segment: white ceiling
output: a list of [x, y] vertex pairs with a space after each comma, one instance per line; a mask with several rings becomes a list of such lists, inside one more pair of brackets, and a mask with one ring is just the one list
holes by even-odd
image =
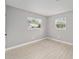
[[6, 0], [6, 4], [19, 8], [29, 11], [34, 12], [41, 15], [48, 16], [49, 16], [60, 13], [72, 10], [73, 8], [73, 0]]

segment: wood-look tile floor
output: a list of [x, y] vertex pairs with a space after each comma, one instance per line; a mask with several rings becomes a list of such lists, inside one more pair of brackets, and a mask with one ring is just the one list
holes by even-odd
[[33, 44], [26, 45], [22, 47], [15, 49], [7, 51], [6, 52], [6, 59], [74, 59], [72, 58], [73, 56], [73, 47], [69, 45], [64, 44], [53, 41], [53, 40], [46, 39], [44, 40], [43, 40]]

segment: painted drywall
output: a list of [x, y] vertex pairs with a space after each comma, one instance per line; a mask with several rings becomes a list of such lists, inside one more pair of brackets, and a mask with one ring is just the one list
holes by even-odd
[[33, 12], [46, 16], [50, 16], [53, 15], [64, 12], [69, 11], [73, 9], [73, 0], [6, 0], [6, 4], [19, 8]]
[[[55, 38], [59, 40], [66, 41], [72, 43], [73, 41], [73, 15], [72, 11], [67, 12], [51, 16], [47, 17], [43, 16], [30, 12], [20, 9], [7, 5], [6, 8], [6, 31], [7, 35], [6, 40], [6, 48], [12, 47], [17, 45], [29, 42], [35, 40], [45, 37], [50, 37]], [[33, 29], [31, 30], [29, 29], [27, 17], [29, 17], [30, 16], [37, 17], [42, 19], [42, 25], [41, 29]], [[67, 23], [67, 27], [65, 31], [57, 31], [55, 27], [55, 19], [58, 17], [66, 17]]]
[[[45, 25], [46, 27], [45, 22], [46, 18], [43, 16], [29, 12], [28, 12], [24, 10], [19, 9], [14, 7], [12, 7], [8, 5], [6, 7], [6, 35], [7, 33], [6, 42], [6, 48], [12, 47], [20, 44], [35, 40], [39, 39], [44, 37]], [[42, 25], [40, 29], [30, 29], [32, 30], [29, 29], [27, 17], [31, 17], [29, 16], [41, 18], [42, 20]]]
[[[74, 12], [71, 11], [67, 12], [55, 15], [49, 17], [48, 22], [49, 22], [47, 27], [48, 27], [47, 31], [48, 29], [48, 37], [56, 38], [56, 39], [69, 42], [72, 43], [73, 41], [73, 13]], [[62, 30], [60, 31], [56, 29], [55, 25], [55, 21], [58, 17], [59, 19], [61, 17], [66, 17], [66, 30]]]

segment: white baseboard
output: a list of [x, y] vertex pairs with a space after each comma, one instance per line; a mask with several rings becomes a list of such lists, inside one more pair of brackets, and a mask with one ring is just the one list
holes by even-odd
[[48, 39], [56, 41], [62, 43], [69, 45], [73, 45], [73, 43], [68, 42], [60, 40], [50, 37], [45, 37]]
[[23, 46], [26, 45], [32, 44], [38, 42], [42, 40], [47, 39], [53, 40], [58, 42], [70, 45], [74, 45], [72, 43], [60, 40], [49, 37], [45, 37], [45, 38], [40, 39], [29, 42], [21, 44], [8, 48], [6, 48], [6, 52], [7, 51], [18, 48]]
[[8, 48], [6, 48], [6, 52], [7, 51], [18, 48], [23, 46], [26, 45], [32, 44], [45, 39], [47, 38], [43, 38], [41, 39], [35, 40], [25, 43], [21, 44]]

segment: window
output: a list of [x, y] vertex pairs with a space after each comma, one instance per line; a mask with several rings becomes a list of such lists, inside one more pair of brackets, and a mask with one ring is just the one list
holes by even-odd
[[30, 17], [26, 18], [28, 19], [29, 27], [32, 28], [41, 28], [41, 22], [42, 22], [40, 18]]
[[65, 18], [58, 18], [57, 20], [56, 18], [55, 25], [57, 30], [65, 30], [66, 28], [66, 22]]

